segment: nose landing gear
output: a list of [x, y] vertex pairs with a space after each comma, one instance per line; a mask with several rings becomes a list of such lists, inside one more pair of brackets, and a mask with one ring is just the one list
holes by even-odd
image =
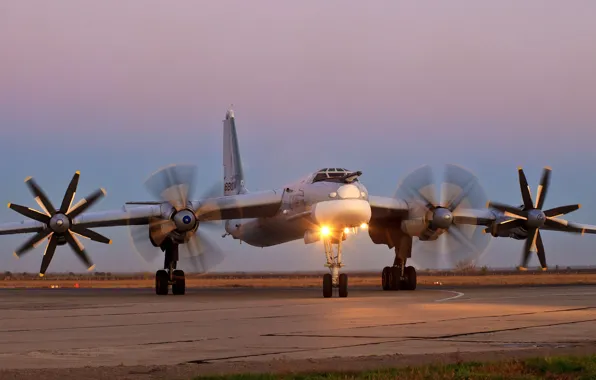
[[324, 245], [326, 258], [326, 262], [325, 266], [331, 271], [323, 276], [323, 297], [328, 298], [332, 297], [333, 293], [333, 288], [338, 288], [338, 293], [339, 297], [347, 297], [348, 293], [348, 278], [347, 274], [343, 273], [340, 274], [340, 270], [343, 266], [342, 257], [342, 242], [345, 238], [345, 233], [342, 231], [337, 239], [337, 252], [335, 256], [333, 247], [334, 243], [334, 237], [330, 236], [323, 236], [322, 238]]

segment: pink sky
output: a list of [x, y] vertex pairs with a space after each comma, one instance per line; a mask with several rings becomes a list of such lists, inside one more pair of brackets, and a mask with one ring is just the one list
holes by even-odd
[[[234, 102], [249, 188], [275, 187], [324, 166], [339, 166], [363, 170], [367, 186], [380, 195], [391, 195], [398, 180], [408, 170], [425, 163], [457, 162], [477, 172], [489, 195], [507, 203], [520, 201], [514, 169], [519, 165], [530, 165], [528, 175], [535, 185], [543, 165], [553, 165], [552, 203], [583, 203], [575, 220], [596, 223], [595, 174], [591, 172], [596, 134], [596, 1], [373, 1], [180, 1], [125, 0], [99, 1], [65, 0], [46, 1], [13, 0], [0, 2], [0, 170], [3, 175], [1, 200], [34, 205], [21, 180], [30, 175], [38, 177], [55, 199], [60, 199], [73, 170], [82, 170], [81, 196], [99, 186], [107, 187], [109, 196], [98, 209], [119, 207], [124, 201], [148, 197], [141, 185], [146, 176], [161, 165], [182, 161], [195, 161], [209, 178], [220, 177], [221, 121], [229, 104]], [[118, 252], [130, 250], [124, 229], [107, 233], [117, 242], [112, 247], [94, 246], [90, 249], [118, 263]], [[3, 239], [11, 265], [18, 269], [36, 270], [39, 257], [13, 262], [9, 251], [22, 241], [23, 237]], [[65, 248], [58, 265], [79, 267]], [[0, 221], [20, 220], [16, 213], [0, 209]], [[306, 248], [301, 244], [278, 250], [303, 254]], [[388, 256], [378, 255], [370, 265], [381, 268]], [[505, 243], [516, 251], [509, 258], [517, 263], [519, 242]], [[563, 249], [572, 239], [559, 242], [561, 263], [566, 260]], [[267, 255], [243, 246], [239, 254]], [[300, 256], [284, 258], [300, 266], [306, 262]], [[323, 256], [309, 257], [318, 269]], [[136, 263], [131, 255], [128, 265]]]

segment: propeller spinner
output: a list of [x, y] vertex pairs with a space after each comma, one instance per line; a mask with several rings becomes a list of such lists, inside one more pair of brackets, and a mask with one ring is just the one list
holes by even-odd
[[80, 172], [76, 171], [66, 191], [59, 210], [55, 208], [43, 191], [30, 176], [25, 181], [43, 212], [9, 202], [8, 207], [24, 216], [44, 224], [43, 228], [18, 248], [13, 254], [18, 258], [35, 248], [45, 239], [49, 239], [42, 261], [39, 275], [43, 277], [53, 257], [58, 245], [68, 244], [78, 257], [86, 266], [88, 270], [92, 270], [94, 266], [84, 248], [76, 236], [77, 235], [105, 244], [111, 244], [111, 240], [100, 234], [85, 227], [73, 224], [73, 220], [106, 195], [105, 189], [99, 189], [73, 206], [72, 205], [78, 184]]
[[547, 265], [544, 246], [541, 236], [540, 230], [543, 226], [550, 230], [580, 233], [575, 229], [568, 228], [568, 221], [557, 218], [581, 208], [580, 204], [576, 204], [556, 207], [543, 211], [544, 202], [550, 184], [551, 168], [545, 166], [537, 191], [535, 204], [533, 201], [528, 183], [526, 177], [522, 168], [518, 168], [518, 175], [523, 204], [521, 208], [496, 202], [489, 202], [488, 207], [493, 208], [502, 212], [511, 219], [507, 221], [494, 225], [494, 231], [487, 230], [494, 235], [499, 235], [516, 228], [521, 228], [527, 230], [527, 237], [523, 251], [521, 263], [519, 269], [526, 270], [531, 252], [536, 252], [541, 266], [542, 270], [547, 270]]

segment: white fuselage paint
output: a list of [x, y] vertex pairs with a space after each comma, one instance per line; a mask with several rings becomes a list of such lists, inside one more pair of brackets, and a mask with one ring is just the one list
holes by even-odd
[[368, 224], [371, 218], [371, 209], [368, 199], [368, 192], [364, 185], [358, 182], [348, 184], [337, 182], [318, 182], [312, 183], [311, 177], [285, 187], [280, 208], [275, 217], [233, 220], [226, 221], [226, 230], [233, 238], [257, 247], [267, 247], [285, 243], [296, 240], [303, 239], [308, 231], [319, 230], [323, 225], [335, 230], [342, 230], [347, 227], [358, 227], [363, 224]]

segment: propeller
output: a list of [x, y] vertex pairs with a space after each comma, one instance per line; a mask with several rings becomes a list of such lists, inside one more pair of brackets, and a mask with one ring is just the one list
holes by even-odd
[[[190, 261], [195, 271], [200, 273], [205, 272], [223, 261], [223, 255], [217, 244], [211, 241], [202, 229], [221, 228], [221, 223], [201, 220], [201, 216], [208, 212], [212, 214], [213, 210], [207, 203], [202, 203], [197, 207], [189, 200], [195, 189], [196, 171], [195, 165], [180, 165], [176, 164], [165, 167], [152, 174], [145, 182], [145, 186], [153, 196], [169, 206], [161, 217], [151, 219], [148, 226], [130, 226], [129, 231], [134, 248], [146, 262], [151, 262], [161, 255], [160, 250], [167, 238], [184, 248], [179, 251], [180, 261]], [[206, 191], [200, 199], [213, 198], [223, 195], [223, 185], [219, 182]], [[142, 204], [148, 202], [130, 202], [129, 204]]]
[[[414, 257], [414, 262], [420, 266], [427, 268], [437, 268], [443, 265], [451, 267], [458, 267], [474, 264], [480, 257], [490, 242], [490, 238], [483, 234], [483, 229], [458, 219], [458, 211], [469, 208], [479, 209], [485, 207], [487, 198], [476, 176], [466, 169], [456, 165], [449, 164], [445, 166], [441, 186], [440, 198], [437, 197], [435, 183], [431, 167], [427, 165], [421, 167], [408, 174], [399, 184], [395, 196], [405, 200], [410, 205], [410, 216], [407, 222], [418, 227], [419, 242], [415, 243], [418, 251], [421, 244], [422, 248]], [[441, 263], [442, 258], [446, 263]]]
[[31, 176], [24, 181], [34, 196], [36, 201], [43, 211], [42, 212], [23, 206], [11, 203], [7, 204], [9, 208], [28, 218], [32, 219], [43, 224], [42, 229], [20, 246], [13, 254], [18, 258], [37, 247], [44, 239], [48, 239], [39, 274], [43, 277], [53, 257], [58, 245], [68, 244], [88, 270], [92, 270], [94, 265], [76, 235], [98, 242], [111, 245], [111, 240], [104, 236], [81, 225], [73, 224], [73, 220], [92, 206], [106, 194], [105, 189], [99, 189], [73, 206], [72, 205], [77, 188], [80, 175], [80, 171], [76, 171], [68, 186], [59, 209], [56, 209], [43, 191]]
[[540, 231], [543, 227], [550, 230], [581, 233], [581, 230], [570, 228], [567, 221], [559, 217], [579, 209], [582, 205], [578, 204], [557, 207], [542, 211], [549, 187], [552, 169], [545, 166], [536, 195], [536, 202], [533, 201], [526, 177], [522, 168], [518, 168], [518, 175], [523, 204], [520, 208], [496, 202], [488, 202], [488, 207], [503, 212], [504, 216], [512, 218], [504, 222], [496, 224], [485, 230], [496, 236], [503, 234], [513, 229], [521, 229], [527, 231], [527, 237], [522, 254], [522, 258], [519, 270], [526, 270], [531, 252], [536, 252], [542, 269], [547, 271], [547, 265], [545, 251]]

